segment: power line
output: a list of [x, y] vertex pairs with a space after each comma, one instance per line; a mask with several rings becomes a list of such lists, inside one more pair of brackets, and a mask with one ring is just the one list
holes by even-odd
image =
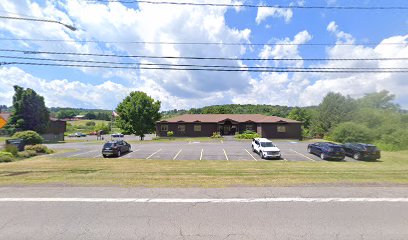
[[312, 6], [290, 5], [266, 5], [268, 4], [263, 5], [245, 4], [234, 4], [212, 3], [204, 3], [182, 2], [160, 1], [133, 0], [86, 0], [86, 2], [108, 2], [131, 3], [140, 3], [156, 5], [172, 5], [195, 6], [199, 6], [222, 7], [235, 7], [258, 8], [268, 8], [291, 9], [323, 9], [334, 10], [332, 9], [341, 10], [408, 10], [408, 6], [373, 6], [369, 7], [359, 6]]
[[289, 73], [351, 73], [408, 73], [408, 69], [402, 70], [325, 70], [301, 69], [297, 70], [291, 69], [241, 69], [230, 69], [208, 68], [186, 68], [164, 67], [141, 67], [137, 68], [129, 66], [117, 66], [95, 65], [71, 64], [40, 63], [26, 62], [0, 62], [0, 66], [3, 65], [25, 65], [46, 66], [69, 67], [99, 68], [114, 69], [130, 69], [157, 70], [164, 70], [187, 71], [200, 71], [223, 72], [266, 72]]
[[62, 25], [67, 28], [73, 31], [76, 31], [76, 28], [70, 25], [62, 23], [62, 22], [54, 20], [44, 19], [35, 18], [21, 17], [4, 16], [0, 16], [0, 18], [5, 19], [17, 20], [34, 21], [39, 22], [56, 23]]
[[45, 42], [65, 42], [88, 43], [97, 43], [110, 44], [114, 43], [119, 44], [140, 44], [163, 45], [214, 45], [247, 46], [308, 46], [332, 46], [336, 45], [353, 46], [365, 45], [369, 46], [386, 45], [408, 45], [408, 43], [399, 43], [381, 42], [373, 43], [375, 42], [358, 44], [354, 43], [250, 43], [216, 42], [182, 42], [146, 41], [116, 41], [82, 40], [75, 40], [53, 39], [40, 39], [18, 38], [0, 38], [0, 41], [22, 41]]
[[40, 61], [46, 61], [83, 63], [109, 64], [118, 65], [128, 65], [137, 67], [138, 66], [155, 66], [178, 67], [184, 67], [207, 68], [220, 68], [243, 69], [279, 69], [302, 70], [408, 70], [408, 67], [404, 68], [384, 68], [362, 67], [353, 67], [355, 68], [347, 67], [306, 67], [308, 68], [300, 67], [286, 67], [252, 66], [242, 66], [220, 65], [208, 65], [186, 64], [179, 64], [157, 63], [138, 63], [120, 62], [104, 61], [82, 60], [64, 59], [42, 58], [23, 57], [15, 56], [8, 56], [0, 55], [0, 58], [17, 59], [29, 60]]
[[125, 58], [135, 58], [158, 59], [177, 59], [200, 60], [230, 60], [237, 61], [235, 60], [250, 61], [391, 61], [395, 61], [408, 60], [408, 58], [247, 58], [225, 57], [208, 57], [186, 56], [161, 56], [139, 55], [128, 55], [108, 54], [86, 53], [64, 52], [38, 51], [25, 50], [7, 49], [0, 49], [0, 52], [15, 52], [27, 54], [39, 54], [62, 55], [85, 56], [112, 57]]

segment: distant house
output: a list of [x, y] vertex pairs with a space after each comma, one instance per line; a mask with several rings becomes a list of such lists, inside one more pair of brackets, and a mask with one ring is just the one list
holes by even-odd
[[166, 136], [168, 131], [173, 131], [175, 136], [198, 137], [209, 137], [215, 132], [219, 132], [223, 135], [233, 135], [236, 133], [241, 133], [246, 130], [250, 130], [256, 132], [265, 138], [292, 139], [300, 139], [302, 130], [301, 131], [302, 122], [280, 117], [257, 114], [188, 114], [178, 116], [168, 119], [156, 122], [156, 134], [159, 136]]
[[6, 121], [6, 123], [11, 115], [11, 113], [5, 112], [1, 112], [0, 115], [0, 117]]
[[76, 120], [80, 120], [85, 119], [85, 115], [76, 115], [76, 117], [75, 115], [73, 119]]
[[64, 141], [64, 134], [66, 131], [66, 121], [51, 118], [49, 124], [49, 125], [45, 133], [40, 135], [44, 138], [44, 140], [49, 142]]

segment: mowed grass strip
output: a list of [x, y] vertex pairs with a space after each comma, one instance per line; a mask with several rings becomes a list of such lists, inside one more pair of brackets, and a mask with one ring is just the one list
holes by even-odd
[[76, 159], [52, 158], [43, 156], [23, 161], [0, 164], [0, 185], [60, 184], [103, 186], [132, 186], [155, 187], [218, 187], [241, 186], [290, 186], [306, 184], [319, 184], [323, 183], [334, 184], [342, 183], [387, 184], [408, 184], [408, 151], [402, 152], [384, 152], [381, 161], [377, 162], [307, 162], [241, 161], [194, 161], [117, 159], [113, 158], [105, 159], [90, 159], [82, 158]]

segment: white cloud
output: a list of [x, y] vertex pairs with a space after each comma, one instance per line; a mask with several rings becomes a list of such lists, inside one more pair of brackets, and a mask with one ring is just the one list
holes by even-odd
[[[343, 73], [339, 74], [328, 73], [324, 74], [316, 74], [307, 76], [317, 80], [313, 83], [306, 87], [299, 97], [299, 101], [305, 105], [317, 104], [328, 92], [333, 91], [354, 97], [360, 97], [367, 93], [384, 90], [388, 90], [397, 95], [398, 102], [404, 107], [408, 107], [408, 82], [405, 81], [407, 74], [395, 73]], [[394, 36], [383, 40], [380, 44], [373, 48], [359, 45], [336, 45], [328, 49], [327, 54], [329, 58], [404, 58], [408, 57], [408, 35], [403, 36]], [[331, 68], [331, 67], [356, 68], [404, 68], [404, 61], [356, 61], [329, 61], [325, 63], [314, 65], [314, 67]], [[354, 38], [349, 34], [339, 30], [336, 24], [333, 21], [328, 27], [328, 31], [336, 33], [337, 43], [350, 42], [354, 42]], [[385, 43], [406, 43], [404, 44], [387, 44]]]
[[276, 8], [272, 8], [258, 7], [257, 15], [255, 20], [258, 25], [269, 17], [282, 18], [284, 19], [286, 23], [290, 22], [290, 21], [293, 16], [293, 11], [290, 9]]
[[[160, 6], [149, 4], [139, 4], [139, 9], [131, 9], [120, 3], [111, 3], [107, 4], [74, 0], [64, 2], [46, 1], [45, 6], [29, 1], [18, 5], [10, 0], [0, 2], [0, 9], [16, 12], [21, 12], [38, 17], [59, 20], [76, 26], [79, 30], [73, 33], [57, 24], [44, 24], [38, 27], [38, 23], [11, 21], [0, 22], [0, 30], [10, 33], [17, 37], [25, 38], [79, 40], [102, 40], [116, 42], [134, 41], [143, 42], [248, 42], [251, 34], [250, 29], [237, 29], [228, 27], [224, 17], [227, 7], [210, 8], [189, 6]], [[239, 93], [250, 87], [249, 82], [250, 76], [245, 73], [229, 73], [189, 71], [142, 70], [138, 71], [89, 69], [82, 69], [85, 74], [99, 75], [106, 80], [112, 77], [119, 77], [128, 81], [123, 86], [127, 88], [145, 88], [149, 86], [160, 86], [161, 91], [189, 103], [197, 102], [203, 103], [200, 99], [204, 98], [211, 102], [215, 99], [223, 99], [223, 92], [230, 92]], [[246, 47], [227, 45], [203, 45], [199, 47], [195, 45], [161, 45], [114, 43], [106, 44], [67, 42], [59, 43], [41, 42], [34, 44], [21, 41], [23, 46], [45, 51], [59, 51], [83, 53], [115, 53], [135, 55], [170, 56], [234, 56], [238, 57], [246, 53]], [[147, 63], [195, 64], [204, 65], [225, 65], [225, 61], [204, 61], [176, 59], [148, 59], [138, 58], [131, 60]], [[115, 58], [83, 57], [75, 56], [75, 59], [88, 60], [121, 61]], [[179, 107], [180, 101], [168, 100], [164, 97], [163, 104], [172, 107]], [[228, 65], [241, 66], [243, 62], [237, 61], [230, 61]], [[74, 59], [68, 56], [46, 56], [50, 57]], [[230, 0], [224, 0], [223, 3], [238, 3]], [[218, 97], [208, 97], [209, 95]]]

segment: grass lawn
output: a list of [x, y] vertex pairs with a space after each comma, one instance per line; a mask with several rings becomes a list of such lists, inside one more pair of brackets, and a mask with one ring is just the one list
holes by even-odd
[[12, 137], [8, 137], [0, 136], [0, 144], [6, 143], [5, 142], [5, 140], [9, 139]]
[[87, 122], [96, 122], [94, 123], [99, 124], [101, 123], [106, 124], [106, 125], [110, 123], [110, 121], [100, 120], [76, 120], [72, 121], [67, 121], [67, 123], [69, 123], [73, 126], [78, 126], [80, 125], [85, 126]]
[[47, 156], [41, 156], [26, 160], [16, 162], [0, 164], [0, 185], [27, 184], [68, 184], [75, 185], [132, 186], [155, 187], [217, 187], [240, 186], [288, 186], [308, 184], [347, 184], [351, 183], [372, 184], [408, 184], [408, 150], [399, 152], [383, 152], [383, 158], [377, 162], [302, 162], [264, 161], [260, 162], [242, 161], [191, 161], [116, 159], [58, 159]]

